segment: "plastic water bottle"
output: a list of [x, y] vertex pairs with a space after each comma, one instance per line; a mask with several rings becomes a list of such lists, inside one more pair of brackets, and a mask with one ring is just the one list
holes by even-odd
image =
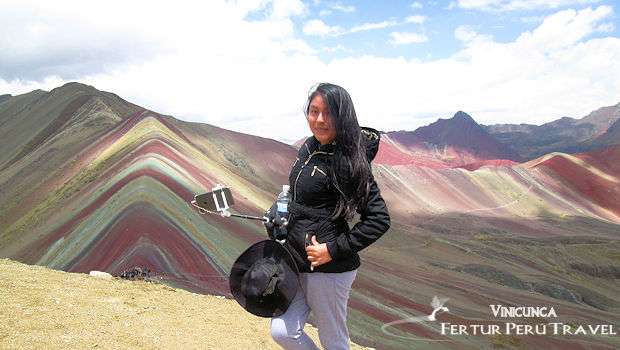
[[288, 211], [289, 195], [289, 191], [290, 185], [282, 185], [282, 192], [278, 195], [277, 200], [277, 217], [284, 219], [284, 225], [275, 227], [275, 231], [275, 235], [274, 235], [277, 240], [281, 240], [286, 239], [287, 235], [287, 231], [286, 224], [288, 220]]

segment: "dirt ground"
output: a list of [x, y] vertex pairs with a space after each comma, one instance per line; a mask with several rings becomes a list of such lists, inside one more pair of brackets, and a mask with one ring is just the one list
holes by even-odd
[[[0, 349], [245, 349], [281, 349], [269, 335], [269, 319], [257, 317], [247, 312], [233, 300], [197, 294], [159, 284], [141, 281], [129, 281], [118, 279], [106, 280], [92, 277], [86, 274], [68, 273], [37, 266], [26, 265], [6, 259], [0, 259]], [[319, 347], [317, 330], [309, 324], [304, 328]], [[365, 349], [353, 343], [351, 349]]]

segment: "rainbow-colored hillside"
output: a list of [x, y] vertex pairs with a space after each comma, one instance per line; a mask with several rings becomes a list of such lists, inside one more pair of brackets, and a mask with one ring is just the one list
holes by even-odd
[[[620, 345], [618, 337], [590, 336], [441, 336], [439, 322], [403, 323], [382, 332], [383, 323], [430, 314], [433, 295], [448, 297], [449, 313], [438, 314], [438, 321], [464, 324], [493, 322], [489, 304], [555, 306], [559, 319], [550, 321], [577, 324], [620, 324], [620, 144], [576, 154], [553, 152], [524, 162], [487, 156], [446, 146], [438, 158], [437, 148], [425, 153], [421, 143], [407, 143], [395, 135], [385, 134], [373, 170], [392, 216], [392, 227], [378, 242], [362, 252], [362, 267], [354, 284], [349, 305], [349, 324], [353, 341], [380, 349], [479, 349], [495, 345], [528, 349], [617, 349]], [[297, 150], [292, 146], [268, 139], [237, 133], [206, 124], [186, 122], [136, 106], [115, 95], [78, 83], [71, 83], [48, 92], [40, 90], [0, 99], [0, 256], [77, 273], [100, 269], [116, 275], [135, 266], [145, 266], [166, 282], [197, 292], [229, 295], [227, 276], [234, 259], [252, 243], [267, 238], [261, 223], [200, 214], [189, 203], [195, 194], [207, 192], [219, 182], [232, 188], [237, 212], [262, 214], [285, 183]], [[483, 145], [496, 145], [492, 139]]]

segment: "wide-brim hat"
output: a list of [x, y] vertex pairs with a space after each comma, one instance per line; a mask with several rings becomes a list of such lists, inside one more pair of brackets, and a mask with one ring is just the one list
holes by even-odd
[[298, 269], [288, 250], [279, 243], [273, 240], [265, 240], [254, 244], [244, 251], [237, 259], [232, 266], [229, 279], [230, 290], [235, 299], [244, 309], [253, 314], [262, 317], [278, 317], [286, 311], [293, 299], [298, 289]]

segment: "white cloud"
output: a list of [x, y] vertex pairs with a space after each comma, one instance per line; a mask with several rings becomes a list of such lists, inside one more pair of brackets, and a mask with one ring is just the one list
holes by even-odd
[[347, 48], [340, 44], [337, 45], [332, 47], [323, 47], [322, 50], [326, 52], [332, 53], [340, 51], [343, 52], [351, 52], [351, 50]]
[[304, 34], [309, 35], [324, 36], [331, 35], [335, 35], [339, 34], [343, 32], [342, 28], [335, 26], [330, 26], [326, 24], [320, 20], [315, 19], [309, 21], [304, 24], [303, 30]]
[[427, 18], [425, 16], [419, 15], [411, 15], [413, 16], [408, 16], [405, 20], [405, 22], [410, 23], [412, 23], [421, 24], [425, 22]]
[[468, 42], [474, 40], [478, 34], [468, 25], [459, 25], [455, 30], [454, 34], [456, 39], [463, 42]]
[[460, 41], [466, 43], [470, 43], [475, 41], [479, 42], [486, 41], [492, 41], [492, 36], [480, 34], [475, 31], [471, 26], [467, 25], [460, 25], [455, 29], [454, 34], [455, 38]]
[[335, 11], [337, 11], [347, 13], [351, 13], [356, 11], [356, 10], [355, 6], [351, 5], [344, 5], [339, 2], [333, 2], [328, 4], [326, 8], [321, 9], [319, 12], [319, 16], [321, 17], [325, 17], [330, 15]]
[[353, 33], [363, 31], [373, 30], [378, 29], [382, 29], [395, 26], [399, 24], [399, 22], [392, 20], [386, 20], [388, 21], [376, 22], [370, 22], [355, 26], [348, 30], [348, 33]]
[[545, 17], [543, 16], [524, 16], [519, 18], [521, 22], [529, 24], [536, 23], [540, 23], [543, 21]]
[[[599, 107], [617, 103], [620, 95], [620, 39], [616, 37], [591, 38], [613, 20], [611, 8], [606, 6], [578, 11], [561, 11], [546, 17], [538, 27], [522, 34], [515, 41], [502, 43], [467, 26], [455, 31], [464, 46], [452, 56], [425, 60], [371, 56], [352, 56], [321, 61], [322, 50], [315, 50], [297, 34], [291, 18], [272, 14], [274, 2], [196, 2], [196, 7], [171, 7], [168, 2], [110, 3], [86, 10], [72, 2], [57, 1], [50, 5], [16, 2], [0, 13], [0, 23], [10, 23], [2, 29], [11, 36], [0, 36], [0, 93], [18, 94], [40, 88], [48, 90], [70, 80], [78, 80], [106, 91], [111, 91], [134, 103], [181, 119], [204, 122], [243, 132], [280, 139], [297, 139], [310, 133], [301, 110], [309, 87], [320, 81], [330, 81], [343, 86], [351, 93], [361, 125], [372, 126], [382, 130], [414, 129], [434, 117], [448, 117], [458, 110], [465, 110], [481, 123], [541, 123], [563, 116], [580, 117]], [[119, 51], [120, 60], [106, 60], [105, 66], [87, 63], [63, 53], [86, 51], [92, 47], [84, 38], [69, 35], [71, 31], [89, 33], [97, 40], [109, 38], [109, 54]], [[46, 74], [35, 78], [8, 78], [6, 71], [18, 72], [16, 65], [6, 66], [5, 62], [24, 62]], [[72, 65], [87, 65], [88, 71], [75, 79], [66, 74]], [[67, 36], [48, 34], [36, 26], [42, 23]], [[137, 43], [149, 53], [141, 55], [125, 46]], [[267, 15], [258, 20], [249, 20], [249, 15], [263, 10]], [[304, 16], [302, 11], [289, 11], [289, 16]], [[144, 5], [149, 8], [149, 15], [144, 17]]]
[[421, 43], [428, 41], [428, 39], [426, 35], [420, 33], [410, 32], [393, 32], [389, 34], [391, 38], [390, 43], [396, 45], [408, 44]]
[[[94, 3], [87, 11], [84, 6], [78, 6], [73, 2], [59, 3], [58, 9], [52, 2], [5, 1], [0, 16], [3, 34], [0, 38], [0, 58], [1, 76], [8, 78], [40, 79], [56, 73], [68, 77], [77, 77], [103, 69], [109, 65], [123, 64], [136, 59], [141, 60], [170, 50], [173, 43], [167, 38], [154, 39], [146, 27], [140, 25], [123, 14], [115, 15], [112, 10], [114, 6]], [[112, 16], [116, 17], [113, 30], [101, 30], [109, 26], [106, 22]], [[134, 4], [126, 4], [125, 9], [130, 13], [138, 10]], [[159, 14], [153, 14], [156, 19]]]
[[612, 32], [615, 30], [615, 26], [612, 22], [608, 22], [602, 24], [597, 27], [597, 31], [602, 32]]
[[[70, 79], [122, 65], [145, 61], [155, 56], [171, 54], [187, 46], [208, 47], [213, 50], [222, 52], [231, 50], [230, 46], [233, 42], [218, 34], [227, 30], [229, 39], [240, 39], [237, 33], [252, 27], [260, 27], [261, 40], [290, 40], [294, 27], [289, 17], [303, 14], [306, 8], [300, 0], [241, 0], [232, 5], [223, 1], [201, 2], [189, 2], [182, 6], [170, 6], [164, 1], [132, 1], [112, 0], [104, 2], [92, 2], [85, 6], [78, 0], [64, 0], [53, 2], [8, 0], [3, 3], [3, 9], [0, 13], [0, 22], [3, 26], [3, 33], [0, 37], [0, 58], [1, 76], [10, 79], [15, 78], [40, 79], [56, 73]], [[266, 21], [250, 23], [243, 20], [247, 15], [268, 8], [271, 16]], [[144, 16], [144, 10], [148, 8], [148, 16]], [[136, 20], [137, 15], [143, 16], [142, 20]], [[235, 28], [237, 22], [243, 29]], [[239, 51], [238, 46], [231, 51]]]
[[349, 5], [343, 5], [339, 3], [335, 3], [330, 6], [330, 8], [334, 10], [343, 12], [347, 13], [351, 13], [356, 11], [356, 10], [355, 6]]
[[516, 40], [517, 44], [531, 45], [548, 50], [555, 48], [563, 48], [574, 44], [588, 35], [594, 32], [598, 22], [607, 17], [613, 12], [611, 6], [600, 6], [595, 9], [587, 8], [578, 12], [571, 9], [558, 12], [545, 18], [542, 24], [533, 31], [522, 33]]
[[389, 20], [380, 22], [369, 22], [360, 24], [347, 29], [337, 26], [331, 26], [320, 20], [314, 19], [308, 21], [304, 24], [303, 31], [305, 35], [326, 36], [330, 35], [332, 36], [336, 36], [360, 32], [387, 28], [400, 25], [404, 23], [393, 20]]
[[592, 4], [600, 2], [602, 0], [458, 0], [456, 4], [453, 2], [450, 4], [451, 8], [457, 5], [462, 8], [466, 9], [470, 9], [490, 11], [504, 11], [523, 10], [546, 9], [555, 9], [567, 6], [574, 5]]
[[392, 27], [399, 26], [409, 23], [423, 24], [426, 20], [426, 17], [421, 15], [413, 15], [407, 17], [403, 20], [387, 20], [379, 22], [368, 22], [357, 25], [347, 29], [337, 26], [331, 26], [320, 20], [315, 19], [305, 22], [303, 30], [304, 34], [308, 35], [325, 36], [329, 35], [336, 36], [374, 30], [384, 29]]
[[419, 9], [423, 7], [423, 4], [422, 3], [418, 1], [414, 1], [414, 2], [410, 4], [410, 7], [414, 9]]
[[272, 10], [271, 14], [273, 18], [280, 19], [286, 19], [292, 16], [297, 16], [305, 14], [308, 10], [306, 6], [302, 1], [298, 0], [271, 0], [272, 6]]

